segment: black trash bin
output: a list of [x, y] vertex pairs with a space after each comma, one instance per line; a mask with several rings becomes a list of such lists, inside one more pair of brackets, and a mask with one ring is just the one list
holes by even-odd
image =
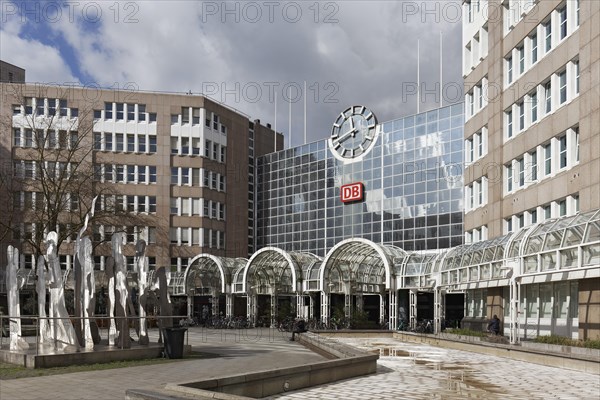
[[179, 327], [177, 328], [166, 328], [163, 330], [164, 334], [164, 349], [166, 354], [168, 358], [173, 359], [178, 359], [183, 357], [184, 341], [185, 333], [188, 329]]

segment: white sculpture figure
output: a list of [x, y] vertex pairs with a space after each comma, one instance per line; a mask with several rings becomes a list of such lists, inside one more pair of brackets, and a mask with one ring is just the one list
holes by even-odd
[[95, 288], [95, 283], [92, 258], [92, 244], [89, 237], [83, 235], [87, 229], [90, 217], [94, 216], [97, 197], [92, 200], [92, 206], [90, 212], [86, 214], [84, 224], [78, 233], [75, 245], [75, 256], [76, 260], [75, 264], [78, 269], [76, 276], [78, 281], [76, 284], [76, 290], [79, 289], [79, 293], [76, 293], [75, 297], [79, 314], [78, 316], [83, 318], [83, 337], [86, 349], [93, 350], [94, 344], [90, 319], [93, 315]]
[[138, 288], [139, 310], [139, 343], [145, 345], [149, 343], [146, 321], [146, 313], [145, 309], [148, 292], [147, 284], [148, 270], [148, 260], [145, 254], [146, 242], [143, 240], [138, 240], [136, 247], [136, 266], [138, 274]]
[[38, 297], [38, 305], [39, 327], [38, 343], [41, 344], [48, 343], [51, 337], [46, 312], [46, 269], [44, 257], [40, 255], [38, 258], [37, 269], [37, 275], [36, 290]]
[[6, 276], [7, 297], [8, 305], [8, 311], [10, 319], [9, 327], [10, 331], [10, 351], [25, 350], [30, 346], [28, 344], [21, 336], [20, 301], [19, 300], [19, 290], [23, 283], [19, 281], [17, 274], [19, 267], [19, 250], [9, 245], [7, 253], [8, 259], [8, 264]]
[[83, 329], [84, 333], [85, 348], [92, 351], [94, 347], [94, 340], [93, 338], [90, 319], [93, 315], [95, 288], [95, 281], [92, 258], [92, 244], [90, 238], [86, 236], [79, 241], [77, 254], [79, 258], [80, 265], [82, 266], [82, 289], [83, 295], [82, 299], [83, 303], [82, 312], [84, 319]]
[[[108, 284], [108, 306], [109, 324], [108, 345], [115, 345], [116, 337], [117, 332], [114, 318], [115, 316], [115, 290], [114, 261], [112, 256], [108, 258], [105, 267], [105, 271], [107, 276]], [[114, 242], [114, 237], [113, 235], [112, 241]], [[114, 243], [113, 244], [114, 249]]]
[[116, 316], [120, 319], [117, 322], [118, 332], [119, 330], [118, 345], [122, 348], [129, 348], [131, 344], [130, 341], [129, 330], [127, 316], [127, 311], [128, 289], [126, 280], [127, 276], [125, 257], [122, 252], [124, 233], [119, 232], [112, 235], [112, 250], [114, 261], [115, 293], [116, 302], [115, 306]]
[[58, 348], [63, 349], [69, 345], [74, 346], [78, 345], [74, 329], [65, 306], [63, 276], [57, 254], [57, 249], [56, 245], [58, 236], [56, 232], [53, 231], [48, 233], [46, 243], [47, 245], [46, 256], [49, 268], [49, 273], [50, 309], [50, 316], [54, 318], [51, 321], [51, 333]]

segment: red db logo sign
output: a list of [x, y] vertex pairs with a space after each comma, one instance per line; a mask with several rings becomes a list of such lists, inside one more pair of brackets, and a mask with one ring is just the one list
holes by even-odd
[[359, 183], [348, 184], [341, 186], [340, 194], [341, 200], [344, 203], [358, 201], [363, 199], [364, 188], [363, 184], [359, 182]]

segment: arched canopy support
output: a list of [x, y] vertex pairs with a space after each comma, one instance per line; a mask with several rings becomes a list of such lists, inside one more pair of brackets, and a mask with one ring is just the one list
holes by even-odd
[[320, 274], [320, 289], [327, 292], [331, 291], [330, 286], [335, 292], [339, 279], [350, 284], [355, 291], [366, 293], [380, 293], [384, 290], [394, 288], [393, 264], [399, 259], [406, 257], [407, 253], [398, 247], [378, 244], [362, 238], [351, 238], [340, 242], [329, 251], [321, 265]]

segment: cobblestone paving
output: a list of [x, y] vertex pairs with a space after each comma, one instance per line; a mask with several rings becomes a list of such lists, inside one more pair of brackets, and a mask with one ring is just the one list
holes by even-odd
[[277, 399], [459, 399], [469, 398], [490, 399], [600, 399], [600, 376], [591, 374], [544, 366], [492, 356], [455, 350], [437, 348], [432, 346], [399, 342], [393, 339], [337, 339], [341, 342], [368, 350], [380, 351], [377, 374], [326, 385], [273, 397]]

